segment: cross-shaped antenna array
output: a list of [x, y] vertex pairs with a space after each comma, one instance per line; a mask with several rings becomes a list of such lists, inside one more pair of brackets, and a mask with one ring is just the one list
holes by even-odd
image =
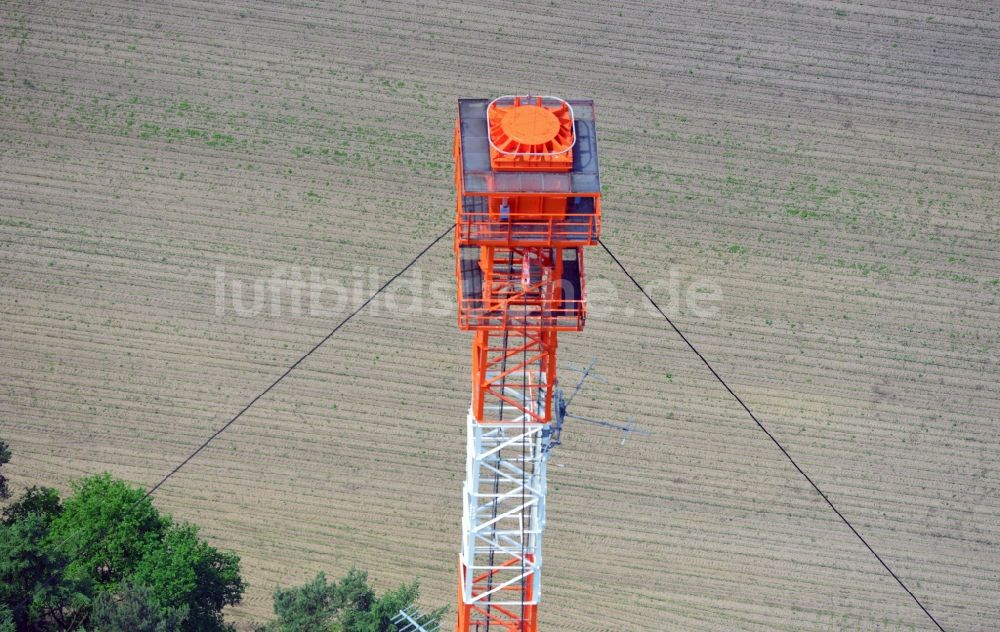
[[398, 632], [440, 632], [440, 625], [428, 615], [421, 614], [417, 608], [412, 605], [404, 609], [400, 610], [398, 614], [392, 619], [392, 623], [396, 626]]
[[603, 427], [621, 431], [623, 434], [621, 442], [622, 446], [629, 436], [633, 434], [640, 436], [650, 436], [651, 432], [647, 430], [635, 427], [635, 420], [634, 416], [630, 416], [627, 424], [623, 425], [614, 423], [606, 420], [596, 419], [566, 413], [566, 417]]
[[554, 394], [554, 417], [551, 428], [547, 430], [549, 439], [544, 451], [547, 455], [553, 448], [561, 444], [561, 434], [565, 420], [569, 418], [622, 432], [621, 446], [631, 435], [644, 436], [651, 436], [650, 431], [636, 427], [634, 415], [629, 417], [627, 424], [623, 425], [606, 420], [571, 414], [567, 410], [569, 405], [580, 391], [588, 378], [596, 380], [606, 384], [607, 380], [595, 372], [596, 357], [586, 367], [582, 367], [570, 364], [564, 365], [567, 369], [581, 373], [580, 378], [567, 398], [561, 388], [556, 388]]

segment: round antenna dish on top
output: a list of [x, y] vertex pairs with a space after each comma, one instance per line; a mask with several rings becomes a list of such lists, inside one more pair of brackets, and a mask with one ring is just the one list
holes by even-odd
[[560, 120], [552, 111], [536, 105], [522, 105], [512, 109], [503, 116], [500, 121], [500, 127], [505, 136], [516, 146], [542, 146], [555, 140], [560, 130]]
[[565, 101], [556, 97], [540, 96], [505, 96], [493, 100], [487, 107], [491, 165], [496, 171], [567, 171], [572, 169], [572, 151], [576, 140], [572, 107]]

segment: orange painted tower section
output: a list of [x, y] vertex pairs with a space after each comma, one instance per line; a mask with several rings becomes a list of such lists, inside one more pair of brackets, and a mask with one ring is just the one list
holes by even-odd
[[541, 542], [545, 519], [545, 469], [552, 429], [558, 331], [581, 331], [586, 319], [584, 248], [596, 244], [600, 231], [600, 189], [593, 101], [533, 96], [508, 96], [495, 99], [460, 99], [455, 134], [457, 225], [455, 241], [459, 328], [472, 331], [472, 401], [468, 418], [469, 439], [459, 576], [458, 632], [536, 632], [540, 596]]

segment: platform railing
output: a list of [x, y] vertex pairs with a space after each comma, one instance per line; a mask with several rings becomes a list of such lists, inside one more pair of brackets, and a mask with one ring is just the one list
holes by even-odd
[[518, 330], [525, 327], [529, 329], [552, 328], [561, 331], [577, 331], [582, 329], [586, 318], [586, 304], [584, 299], [569, 300], [565, 299], [503, 299], [461, 298], [459, 302], [459, 327], [465, 329], [505, 329]]
[[556, 245], [560, 244], [589, 245], [596, 243], [600, 233], [600, 217], [596, 215], [584, 215], [568, 216], [564, 214], [532, 214], [532, 220], [523, 220], [514, 216], [503, 220], [488, 213], [462, 213], [458, 223], [459, 238], [465, 243], [480, 244], [502, 244], [507, 243]]

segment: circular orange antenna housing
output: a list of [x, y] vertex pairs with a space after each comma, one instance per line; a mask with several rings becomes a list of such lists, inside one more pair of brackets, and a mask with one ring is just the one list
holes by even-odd
[[500, 123], [501, 130], [514, 143], [524, 146], [540, 146], [554, 140], [560, 130], [560, 122], [558, 117], [551, 111], [536, 105], [522, 105], [512, 109], [503, 116]]
[[572, 149], [576, 142], [572, 108], [564, 100], [554, 97], [507, 96], [494, 99], [487, 107], [491, 163], [492, 168], [497, 171], [567, 171], [572, 169]]

